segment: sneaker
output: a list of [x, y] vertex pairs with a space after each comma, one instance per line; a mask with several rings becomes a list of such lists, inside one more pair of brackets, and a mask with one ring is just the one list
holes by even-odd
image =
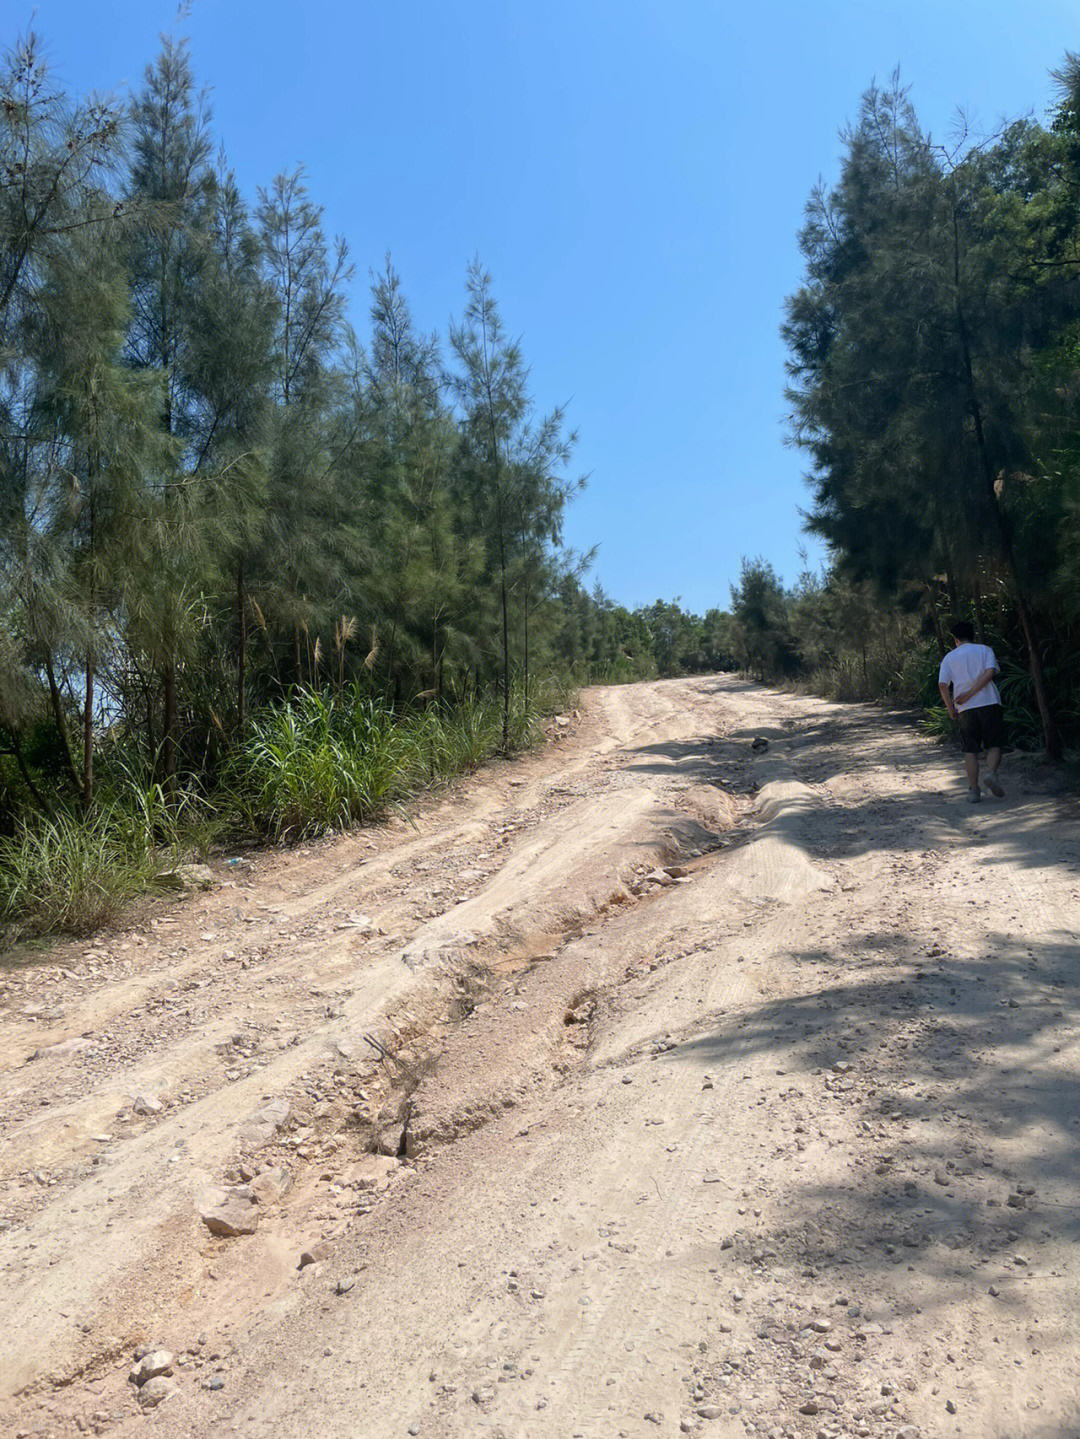
[[969, 802], [973, 804], [978, 803], [981, 798], [981, 792], [978, 786], [969, 788], [967, 796]]
[[988, 773], [985, 777], [985, 782], [988, 789], [995, 797], [1000, 798], [1004, 797], [1004, 791], [997, 779], [996, 775]]

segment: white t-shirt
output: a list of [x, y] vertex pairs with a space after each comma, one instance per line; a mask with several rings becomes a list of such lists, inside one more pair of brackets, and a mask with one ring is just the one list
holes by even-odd
[[[939, 684], [952, 684], [954, 696], [965, 693], [985, 669], [997, 671], [998, 667], [993, 651], [987, 646], [966, 641], [948, 653], [942, 661], [939, 670]], [[1000, 693], [992, 679], [968, 701], [956, 704], [959, 711], [1001, 703]]]

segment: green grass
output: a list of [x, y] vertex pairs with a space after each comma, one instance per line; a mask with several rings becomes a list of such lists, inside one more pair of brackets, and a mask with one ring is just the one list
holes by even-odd
[[[223, 780], [223, 802], [231, 807], [238, 831], [283, 841], [319, 834], [372, 820], [427, 788], [478, 768], [502, 750], [502, 701], [492, 696], [452, 703], [444, 702], [399, 715], [356, 689], [332, 698], [314, 691], [300, 691], [287, 702], [254, 717], [246, 744], [234, 754]], [[527, 706], [519, 688], [511, 693], [509, 734], [511, 753], [530, 748], [541, 740], [543, 717], [565, 697], [565, 690], [551, 683], [540, 683]]]
[[143, 845], [131, 846], [130, 828], [110, 809], [98, 812], [90, 821], [64, 812], [51, 819], [21, 820], [13, 837], [0, 840], [0, 919], [31, 932], [85, 934], [114, 919], [129, 900], [152, 884], [155, 871], [153, 856]]
[[409, 722], [395, 722], [392, 712], [356, 692], [334, 703], [318, 692], [304, 691], [280, 706], [254, 717], [246, 743], [234, 755], [224, 775], [225, 800], [232, 807], [240, 831], [281, 840], [321, 833], [371, 819], [414, 788], [422, 766], [421, 748]]
[[[204, 858], [225, 839], [260, 838], [284, 843], [368, 822], [426, 790], [472, 771], [502, 752], [503, 705], [498, 697], [439, 703], [398, 715], [357, 686], [338, 695], [305, 690], [253, 717], [245, 743], [232, 754], [209, 797], [183, 787], [172, 797], [162, 784], [145, 779], [142, 760], [118, 747], [108, 753], [102, 766], [102, 801], [90, 818], [63, 810], [55, 818], [26, 814], [19, 819], [13, 835], [0, 840], [0, 922], [23, 934], [86, 933], [114, 919], [133, 896], [154, 887], [155, 875], [188, 857]], [[521, 751], [542, 741], [544, 715], [574, 703], [574, 692], [557, 680], [544, 677], [533, 685], [528, 706], [519, 688], [510, 695], [510, 751]]]

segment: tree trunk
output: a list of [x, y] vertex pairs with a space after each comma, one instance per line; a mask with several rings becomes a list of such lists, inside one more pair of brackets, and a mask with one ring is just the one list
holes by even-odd
[[150, 686], [147, 682], [144, 686], [146, 713], [147, 753], [150, 758], [151, 772], [156, 771], [157, 763], [157, 753], [154, 716], [153, 694]]
[[527, 710], [529, 700], [529, 593], [528, 588], [526, 584], [524, 595], [523, 663], [524, 704]]
[[946, 590], [949, 602], [950, 612], [954, 618], [959, 618], [960, 612], [960, 607], [957, 588], [955, 581], [951, 556], [946, 546]]
[[166, 790], [171, 796], [175, 788], [177, 758], [176, 753], [177, 705], [176, 688], [176, 671], [175, 664], [171, 659], [165, 666], [163, 677], [163, 761]]
[[973, 602], [974, 606], [976, 639], [981, 644], [985, 644], [985, 634], [984, 617], [980, 584], [976, 578], [973, 587]]
[[395, 653], [398, 616], [396, 610], [391, 627], [388, 647], [387, 670], [387, 676], [388, 686], [392, 686], [397, 694], [397, 676], [395, 670]]
[[25, 762], [18, 735], [13, 733], [11, 747], [8, 752], [14, 757], [22, 778], [34, 800], [46, 817], [50, 820], [54, 818], [53, 810], [36, 785]]
[[83, 767], [82, 800], [84, 810], [88, 812], [92, 808], [94, 787], [93, 764], [93, 714], [94, 692], [94, 659], [93, 652], [89, 651], [86, 658], [85, 691], [85, 702], [83, 726]]
[[939, 652], [939, 661], [944, 658], [948, 651], [948, 647], [941, 625], [937, 607], [936, 598], [929, 583], [926, 587], [930, 613]]
[[509, 751], [510, 694], [509, 687], [509, 642], [508, 609], [505, 567], [500, 569], [500, 592], [502, 616], [503, 680], [503, 736], [502, 740], [504, 753]]
[[68, 772], [76, 794], [80, 794], [82, 790], [82, 780], [74, 763], [74, 759], [58, 686], [55, 677], [51, 654], [46, 654], [45, 665], [49, 685], [51, 705], [55, 722], [59, 733]]
[[246, 721], [246, 658], [247, 644], [246, 613], [244, 601], [243, 568], [243, 560], [242, 555], [237, 562], [236, 592], [238, 630], [238, 644], [237, 663], [238, 667], [237, 690], [237, 735], [242, 739]]

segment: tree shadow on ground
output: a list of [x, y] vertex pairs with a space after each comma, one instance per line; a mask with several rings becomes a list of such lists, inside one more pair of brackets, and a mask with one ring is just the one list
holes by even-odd
[[[804, 992], [716, 1013], [695, 1036], [660, 1053], [656, 1061], [735, 1076], [723, 1092], [725, 1106], [742, 1101], [760, 1119], [760, 1184], [777, 1202], [764, 1228], [748, 1217], [725, 1258], [730, 1284], [755, 1267], [763, 1278], [774, 1265], [797, 1270], [824, 1296], [849, 1296], [866, 1318], [900, 1319], [915, 1342], [941, 1366], [950, 1347], [962, 1349], [961, 1363], [994, 1368], [998, 1333], [1012, 1332], [1015, 1353], [1043, 1357], [1032, 1370], [1045, 1390], [1023, 1396], [1023, 1370], [1011, 1370], [1025, 1402], [1060, 1409], [1078, 1366], [1070, 1298], [1077, 1285], [1076, 1246], [1080, 1239], [1080, 1081], [1071, 1049], [1080, 1019], [1080, 946], [1070, 933], [1030, 942], [999, 932], [986, 932], [982, 956], [958, 959], [941, 944], [887, 931], [866, 930], [840, 940], [834, 948], [804, 947], [775, 958], [807, 972]], [[1008, 1432], [1010, 1439], [1073, 1439], [1080, 1413], [1067, 1423], [1030, 1412]], [[904, 1362], [918, 1378], [918, 1355], [909, 1351]], [[748, 1204], [756, 1181], [749, 1172]]]
[[[829, 1242], [808, 1238], [799, 1260], [819, 1267], [849, 1261], [857, 1250], [861, 1273], [903, 1262], [944, 1278], [970, 1275], [971, 1265], [1031, 1238], [1080, 1241], [1080, 1077], [1065, 1050], [1080, 1021], [1080, 948], [1071, 934], [1029, 943], [997, 932], [985, 935], [985, 957], [959, 960], [933, 944], [914, 954], [907, 936], [869, 932], [845, 939], [835, 950], [805, 949], [786, 956], [787, 962], [815, 970], [804, 993], [717, 1017], [703, 1033], [667, 1052], [664, 1059], [720, 1065], [766, 1055], [787, 1093], [769, 1101], [764, 1132], [798, 1155], [801, 1127], [808, 1138], [831, 1109], [847, 1109], [855, 1133], [846, 1182], [800, 1185], [795, 1168], [788, 1170], [787, 1196]], [[1010, 1158], [1022, 1141], [1026, 1155], [1022, 1173]], [[840, 967], [845, 975], [823, 983], [821, 970]], [[842, 1234], [836, 1234], [836, 1215], [843, 1211]], [[1022, 1278], [1025, 1265], [1008, 1271]]]
[[[717, 786], [732, 794], [755, 794], [768, 782], [792, 778], [807, 787], [807, 801], [816, 804], [813, 838], [802, 845], [815, 860], [854, 858], [872, 852], [922, 853], [959, 842], [978, 848], [977, 865], [995, 866], [1004, 863], [1080, 876], [1080, 801], [1064, 792], [1047, 793], [1041, 781], [1032, 785], [1007, 774], [1004, 801], [986, 794], [980, 806], [968, 805], [959, 753], [936, 752], [910, 730], [896, 725], [896, 739], [883, 762], [881, 729], [890, 717], [859, 710], [851, 724], [828, 718], [801, 727], [797, 735], [781, 730], [748, 729], [639, 746], [627, 757], [627, 767], [636, 773], [676, 775], [692, 783]], [[893, 770], [896, 782], [867, 791], [860, 776]], [[755, 756], [750, 743], [757, 737], [769, 738], [770, 750]]]

